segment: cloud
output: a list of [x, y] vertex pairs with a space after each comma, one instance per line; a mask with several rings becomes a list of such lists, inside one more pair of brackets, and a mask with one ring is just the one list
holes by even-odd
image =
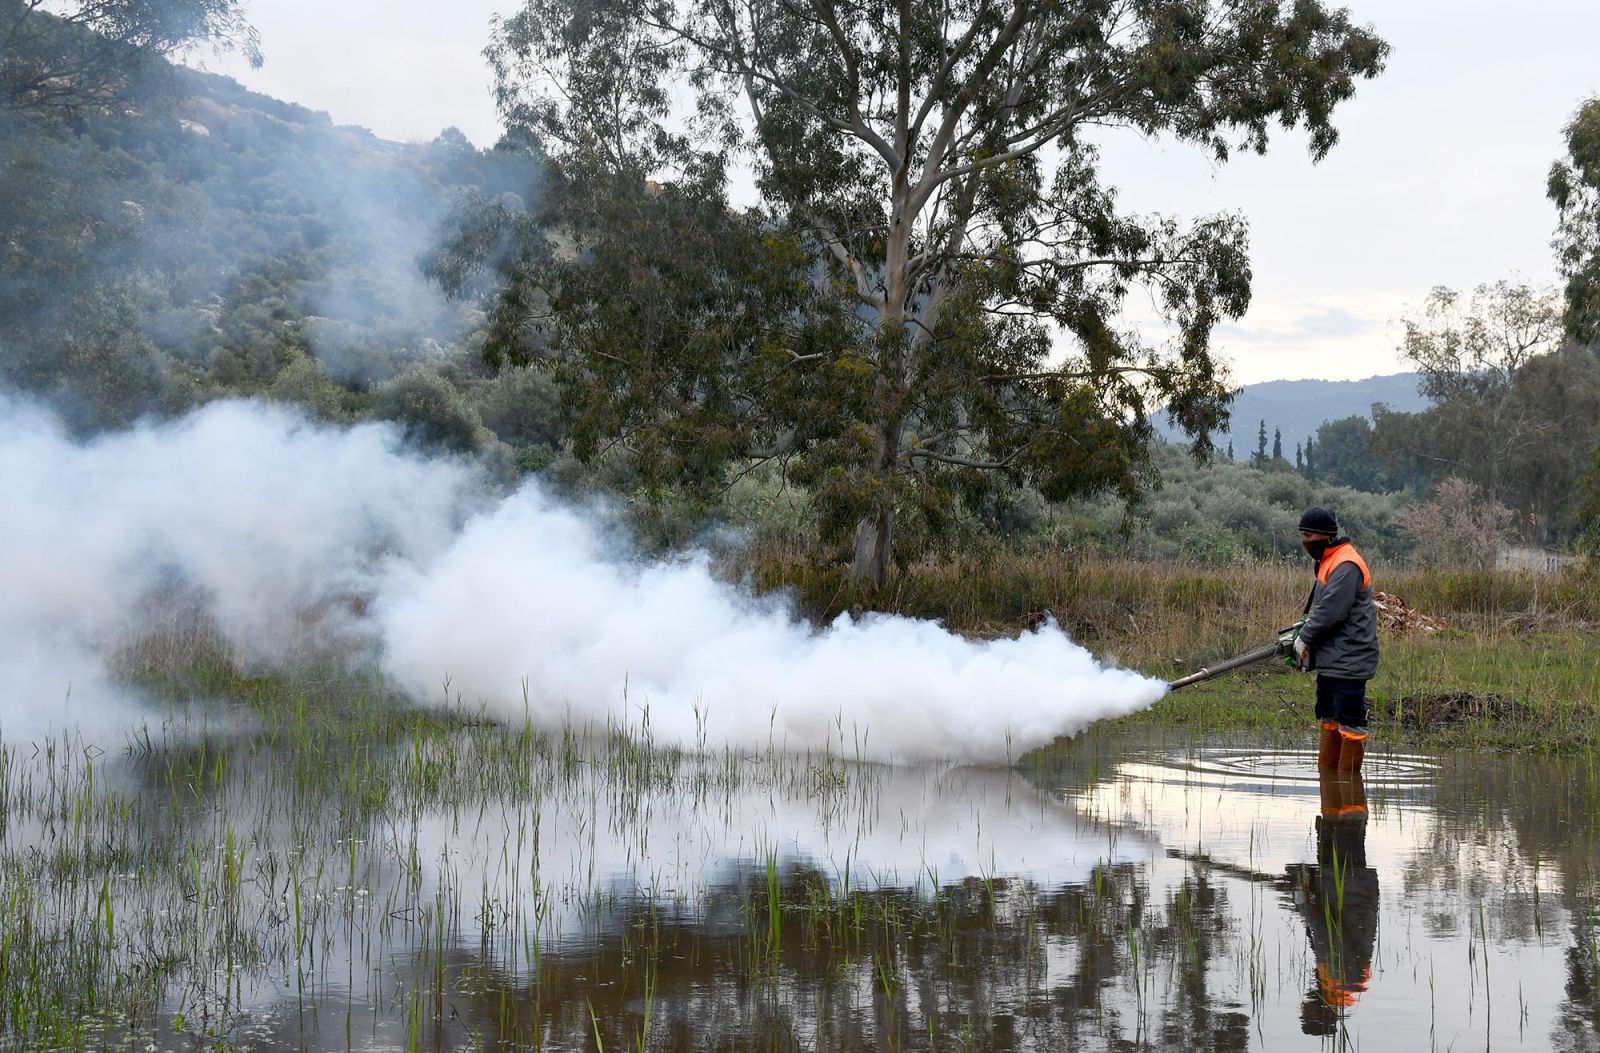
[[1343, 306], [1323, 304], [1317, 305], [1290, 304], [1285, 306], [1250, 311], [1241, 321], [1218, 326], [1217, 336], [1223, 343], [1262, 346], [1328, 345], [1358, 340], [1366, 342], [1384, 339], [1388, 316]]

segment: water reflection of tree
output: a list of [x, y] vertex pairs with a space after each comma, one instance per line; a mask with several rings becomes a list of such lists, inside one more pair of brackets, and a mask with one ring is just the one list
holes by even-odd
[[[607, 1048], [635, 1047], [649, 1010], [648, 1048], [905, 1049], [1123, 1048], [1127, 1046], [1232, 1051], [1250, 1047], [1249, 1014], [1212, 989], [1214, 966], [1236, 954], [1234, 922], [1225, 889], [1197, 867], [1160, 896], [1153, 895], [1148, 867], [1131, 864], [1101, 868], [1089, 883], [1050, 890], [1015, 880], [967, 881], [929, 892], [901, 888], [837, 895], [823, 874], [801, 868], [786, 871], [775, 887], [759, 872], [715, 889], [692, 911], [639, 901], [610, 916], [591, 943], [546, 950], [532, 979], [480, 955], [452, 952], [444, 966], [421, 955], [400, 987], [443, 984], [449, 1009], [434, 1025], [447, 1043], [474, 1033], [487, 1048], [570, 1048], [601, 1041]], [[779, 898], [775, 923], [768, 896]]]
[[[1600, 955], [1596, 900], [1600, 892], [1600, 771], [1591, 758], [1481, 757], [1452, 761], [1441, 768], [1430, 803], [1434, 821], [1429, 837], [1405, 864], [1408, 892], [1429, 895], [1436, 928], [1472, 931], [1474, 915], [1493, 926], [1489, 939], [1499, 943], [1542, 944], [1556, 938], [1564, 914], [1567, 933], [1565, 997], [1557, 1010], [1551, 1041], [1554, 1048], [1579, 1051], [1600, 1050]], [[1558, 897], [1541, 893], [1553, 874], [1559, 883]]]

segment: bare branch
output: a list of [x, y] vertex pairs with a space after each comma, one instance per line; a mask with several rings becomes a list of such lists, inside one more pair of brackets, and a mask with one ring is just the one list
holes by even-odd
[[1001, 461], [983, 461], [939, 453], [921, 447], [905, 450], [904, 455], [907, 459], [925, 459], [953, 465], [985, 470], [999, 470], [1010, 466], [1016, 459], [1017, 453]]
[[1174, 379], [1184, 376], [1187, 371], [1180, 367], [1108, 366], [1099, 369], [1078, 371], [1065, 369], [1005, 374], [992, 374], [981, 378], [986, 382], [994, 383], [1039, 380], [1086, 380], [1134, 374], [1147, 376], [1156, 379]]
[[929, 150], [922, 175], [909, 201], [910, 214], [914, 216], [936, 184], [934, 178], [940, 171], [940, 167], [962, 118], [995, 67], [1015, 40], [1028, 18], [1029, 0], [1017, 0], [1010, 17], [977, 64], [948, 110]]
[[979, 30], [984, 24], [981, 8], [973, 17], [966, 31], [956, 43], [947, 48], [946, 57], [930, 80], [928, 90], [916, 116], [911, 125], [910, 135], [913, 140], [920, 138], [922, 126], [941, 96], [957, 63], [967, 54]]

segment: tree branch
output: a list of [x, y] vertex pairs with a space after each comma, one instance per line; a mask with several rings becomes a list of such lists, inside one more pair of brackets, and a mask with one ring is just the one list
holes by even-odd
[[925, 459], [947, 464], [984, 470], [999, 470], [1010, 466], [1015, 461], [1016, 453], [1002, 461], [983, 461], [939, 453], [919, 447], [905, 451], [903, 456], [908, 459]]
[[859, 65], [852, 46], [838, 21], [836, 11], [831, 0], [817, 0], [818, 10], [822, 13], [824, 23], [836, 44], [850, 80], [851, 124], [858, 138], [877, 151], [891, 171], [898, 170], [902, 162], [900, 153], [878, 134], [872, 131], [860, 109], [860, 88]]
[[977, 64], [950, 107], [930, 147], [922, 176], [908, 201], [908, 214], [914, 217], [938, 181], [934, 180], [962, 117], [975, 99], [981, 86], [988, 78], [1027, 21], [1030, 0], [1017, 0], [1010, 17]]
[[1061, 379], [1068, 380], [1102, 379], [1106, 377], [1132, 374], [1143, 375], [1156, 379], [1174, 379], [1184, 376], [1187, 371], [1180, 367], [1109, 366], [1100, 369], [1088, 370], [1050, 370], [1046, 371], [987, 375], [981, 379], [986, 382], [995, 383], [1020, 381]]

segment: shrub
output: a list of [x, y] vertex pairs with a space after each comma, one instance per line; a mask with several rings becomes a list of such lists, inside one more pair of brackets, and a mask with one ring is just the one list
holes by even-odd
[[1199, 528], [1202, 524], [1201, 513], [1187, 496], [1166, 494], [1151, 503], [1146, 521], [1150, 530], [1157, 535], [1175, 535], [1185, 530]]
[[1487, 498], [1477, 485], [1451, 476], [1439, 482], [1426, 502], [1408, 508], [1397, 517], [1400, 529], [1415, 545], [1418, 561], [1425, 565], [1448, 569], [1488, 570], [1495, 566], [1514, 514], [1509, 508]]
[[1293, 472], [1274, 471], [1267, 474], [1262, 489], [1262, 495], [1268, 504], [1281, 508], [1294, 510], [1297, 514], [1311, 504], [1312, 487], [1308, 480]]
[[475, 451], [484, 445], [487, 436], [478, 416], [457, 388], [435, 373], [419, 368], [411, 368], [379, 386], [374, 393], [374, 415], [380, 418], [394, 421], [403, 425], [408, 439], [424, 447], [466, 453]]
[[326, 421], [340, 421], [346, 418], [346, 391], [327, 375], [316, 360], [306, 356], [297, 358], [280, 372], [267, 392], [267, 396], [276, 401], [292, 403], [303, 408], [311, 415]]
[[509, 369], [475, 387], [470, 401], [482, 422], [499, 438], [514, 448], [529, 449], [540, 446], [556, 448], [565, 435], [560, 409], [559, 396], [554, 382], [548, 375], [529, 368]]

